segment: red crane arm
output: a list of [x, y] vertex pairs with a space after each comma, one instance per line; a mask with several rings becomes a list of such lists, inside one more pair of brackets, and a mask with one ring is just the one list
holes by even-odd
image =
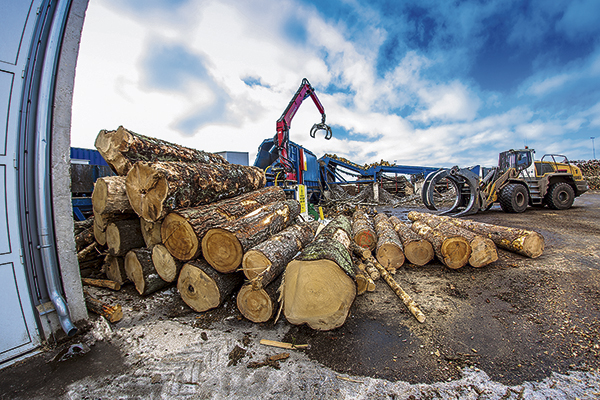
[[[304, 77], [300, 86], [283, 113], [277, 121], [277, 132], [289, 130], [292, 120], [303, 101], [309, 96], [311, 97], [322, 117], [322, 123], [325, 123], [325, 110], [315, 93], [313, 88], [307, 79]], [[278, 141], [281, 146], [281, 142], [278, 139]]]

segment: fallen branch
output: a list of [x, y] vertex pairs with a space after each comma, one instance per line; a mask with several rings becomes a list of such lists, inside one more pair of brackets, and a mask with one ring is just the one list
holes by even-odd
[[114, 281], [105, 279], [100, 279], [82, 278], [82, 282], [85, 286], [86, 285], [105, 288], [111, 289], [116, 291], [120, 290], [121, 286], [122, 285], [118, 282]]
[[265, 339], [261, 339], [260, 344], [264, 345], [269, 346], [287, 349], [308, 349], [309, 345], [307, 344], [297, 345], [290, 343], [274, 341]]

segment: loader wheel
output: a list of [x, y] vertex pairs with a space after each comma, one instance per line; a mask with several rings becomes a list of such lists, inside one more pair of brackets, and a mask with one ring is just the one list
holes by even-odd
[[572, 205], [575, 197], [573, 188], [567, 183], [561, 182], [562, 183], [557, 183], [551, 186], [548, 192], [546, 201], [549, 208], [557, 210], [569, 209]]
[[511, 213], [520, 213], [525, 211], [528, 205], [529, 197], [527, 189], [521, 184], [512, 183], [507, 185], [503, 188], [499, 194], [499, 199], [501, 207], [504, 212]]

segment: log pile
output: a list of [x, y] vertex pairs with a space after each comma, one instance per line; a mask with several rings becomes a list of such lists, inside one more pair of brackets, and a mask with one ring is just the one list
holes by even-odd
[[600, 190], [600, 161], [596, 160], [584, 160], [582, 161], [574, 161], [573, 164], [580, 168], [583, 176], [587, 181], [590, 189], [595, 190]]
[[[416, 266], [424, 266], [436, 256], [443, 265], [455, 269], [470, 263], [474, 267], [481, 267], [497, 260], [496, 246], [531, 257], [538, 257], [543, 250], [543, 236], [532, 232], [413, 212], [409, 214], [412, 225], [371, 210], [354, 207], [336, 216], [327, 225], [301, 219], [299, 202], [287, 199], [281, 187], [265, 187], [265, 174], [257, 168], [232, 165], [219, 157], [134, 133], [121, 127], [115, 131], [101, 131], [96, 141], [98, 148], [119, 176], [98, 179], [92, 197], [94, 217], [75, 226], [76, 247], [82, 268], [93, 259], [96, 267], [84, 280], [84, 284], [117, 290], [130, 282], [141, 297], [175, 284], [183, 301], [196, 312], [204, 312], [221, 305], [233, 297], [242, 316], [255, 323], [271, 322], [280, 311], [290, 324], [306, 324], [317, 331], [335, 329], [345, 323], [357, 295], [375, 291], [375, 282], [381, 277], [400, 298], [420, 323], [426, 318], [416, 304], [391, 275], [407, 261]], [[106, 304], [86, 294], [89, 309], [115, 322], [122, 318], [122, 310], [119, 305]]]

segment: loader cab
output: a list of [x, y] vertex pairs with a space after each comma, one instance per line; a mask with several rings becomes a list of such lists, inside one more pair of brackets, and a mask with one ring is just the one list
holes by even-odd
[[515, 150], [512, 149], [507, 151], [500, 153], [499, 157], [499, 161], [498, 165], [501, 172], [504, 172], [511, 168], [515, 169], [519, 172], [528, 168], [533, 164], [533, 149]]

